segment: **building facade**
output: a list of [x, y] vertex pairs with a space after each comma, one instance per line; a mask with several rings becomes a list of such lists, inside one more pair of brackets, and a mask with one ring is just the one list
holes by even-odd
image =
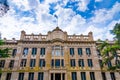
[[21, 31], [21, 33], [20, 40], [15, 40], [14, 38], [11, 40], [4, 39], [4, 40], [6, 44], [0, 48], [7, 48], [5, 47], [12, 48], [12, 50], [8, 53], [12, 55], [8, 58], [4, 59], [5, 58], [0, 58], [0, 67], [3, 72], [0, 75], [0, 80], [120, 80], [120, 73], [118, 72], [107, 71], [107, 69], [105, 68], [110, 66], [110, 64], [107, 65], [103, 68], [102, 69], [100, 63], [101, 65], [102, 58], [100, 57], [100, 53], [97, 49], [97, 46], [102, 43], [95, 41], [94, 41], [93, 37], [92, 32], [89, 32], [88, 35], [68, 35], [67, 32], [62, 31], [59, 27], [56, 27], [53, 31], [49, 31], [47, 34], [47, 35], [38, 34], [38, 35], [31, 33], [33, 34], [26, 34], [26, 32], [25, 31]]

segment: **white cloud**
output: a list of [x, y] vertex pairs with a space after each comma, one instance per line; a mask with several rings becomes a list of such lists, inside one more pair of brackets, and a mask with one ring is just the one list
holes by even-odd
[[83, 12], [87, 10], [88, 9], [87, 5], [89, 4], [90, 0], [79, 0], [78, 7], [79, 5], [78, 9], [79, 11], [83, 11]]
[[94, 12], [95, 16], [90, 19], [95, 23], [104, 23], [113, 19], [116, 14], [116, 13], [120, 12], [119, 5], [120, 7], [120, 3], [117, 2], [112, 8], [108, 10], [106, 9], [101, 9], [97, 10]]
[[102, 2], [104, 0], [95, 0], [95, 2]]

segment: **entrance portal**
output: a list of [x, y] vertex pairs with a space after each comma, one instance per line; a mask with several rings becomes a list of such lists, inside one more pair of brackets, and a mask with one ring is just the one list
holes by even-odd
[[61, 80], [61, 74], [60, 73], [56, 73], [55, 76], [55, 80]]

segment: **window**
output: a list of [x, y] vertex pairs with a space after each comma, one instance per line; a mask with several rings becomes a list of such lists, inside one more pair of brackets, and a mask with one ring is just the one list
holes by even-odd
[[55, 67], [60, 67], [60, 59], [56, 59], [55, 62]]
[[41, 54], [42, 56], [45, 55], [45, 48], [41, 48], [40, 56]]
[[101, 55], [100, 51], [101, 50], [97, 49], [97, 54], [99, 58]]
[[101, 68], [103, 67], [102, 62], [102, 60], [99, 60], [100, 69]]
[[105, 72], [103, 72], [101, 73], [102, 77], [102, 80], [107, 80], [106, 77]]
[[32, 48], [32, 54], [33, 56], [36, 55], [37, 51], [37, 48]]
[[[53, 60], [52, 58], [51, 62], [51, 66], [54, 67], [54, 61], [55, 63], [55, 67], [58, 68], [61, 66], [64, 67], [64, 59], [61, 59], [61, 62], [60, 59], [57, 59]], [[60, 65], [60, 63], [61, 63], [61, 64]]]
[[20, 67], [25, 67], [26, 65], [27, 59], [22, 59], [21, 62]]
[[24, 48], [23, 53], [23, 55], [27, 55], [28, 53], [28, 48]]
[[86, 73], [85, 72], [81, 72], [81, 80], [86, 80]]
[[78, 48], [78, 55], [81, 55], [79, 56], [83, 55], [82, 50], [82, 48]]
[[108, 61], [107, 65], [108, 63], [108, 67], [112, 67], [111, 61]]
[[19, 75], [18, 80], [24, 80], [24, 73], [19, 73]]
[[12, 56], [14, 57], [16, 55], [17, 51], [17, 49], [13, 49]]
[[61, 62], [61, 66], [64, 67], [64, 60], [62, 58]]
[[38, 75], [38, 80], [44, 80], [44, 73], [43, 72], [39, 72]]
[[40, 59], [39, 67], [45, 67], [45, 60], [44, 59]]
[[1, 80], [2, 73], [0, 73], [0, 80]]
[[91, 51], [90, 48], [86, 48], [86, 53], [89, 57], [91, 55]]
[[111, 80], [116, 80], [115, 75], [113, 72], [110, 72]]
[[78, 63], [79, 67], [84, 67], [84, 60], [83, 59], [79, 59]]
[[52, 48], [52, 56], [64, 56], [63, 47], [58, 45], [54, 46]]
[[87, 62], [88, 60], [88, 65], [89, 67], [93, 67], [92, 59], [88, 59]]
[[11, 73], [7, 73], [6, 80], [11, 80]]
[[9, 64], [9, 68], [13, 68], [14, 64], [14, 60], [11, 60]]
[[77, 80], [77, 73], [76, 72], [72, 72], [72, 80]]
[[0, 68], [4, 68], [5, 62], [5, 60], [0, 60]]
[[90, 72], [90, 78], [91, 80], [95, 80], [95, 77], [94, 72]]
[[35, 67], [35, 64], [36, 60], [35, 59], [31, 59], [30, 62], [30, 67]]
[[71, 67], [75, 67], [76, 66], [75, 61], [75, 59], [71, 59], [70, 61]]
[[73, 57], [74, 53], [74, 48], [70, 48], [70, 55], [72, 55]]
[[34, 73], [30, 72], [28, 78], [28, 80], [34, 80]]

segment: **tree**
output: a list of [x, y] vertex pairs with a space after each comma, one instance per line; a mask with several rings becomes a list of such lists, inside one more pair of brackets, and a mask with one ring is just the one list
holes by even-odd
[[114, 37], [116, 40], [117, 41], [113, 44], [110, 43], [106, 41], [103, 41], [101, 45], [99, 47], [100, 50], [102, 55], [101, 54], [102, 57], [102, 61], [103, 59], [102, 65], [108, 64], [111, 60], [116, 59], [113, 61], [115, 61], [113, 65], [108, 68], [108, 70], [120, 70], [120, 58], [119, 60], [120, 56], [120, 53], [117, 51], [120, 51], [120, 24], [117, 23], [114, 27], [113, 30], [109, 31], [112, 32], [110, 33], [116, 36]]
[[[3, 48], [5, 49], [0, 48], [0, 58], [6, 58], [10, 56], [8, 53], [9, 53], [10, 49], [8, 48]], [[0, 46], [4, 45], [4, 41], [2, 40], [0, 40]], [[2, 72], [0, 68], [0, 74]], [[0, 62], [1, 64], [1, 59]]]

